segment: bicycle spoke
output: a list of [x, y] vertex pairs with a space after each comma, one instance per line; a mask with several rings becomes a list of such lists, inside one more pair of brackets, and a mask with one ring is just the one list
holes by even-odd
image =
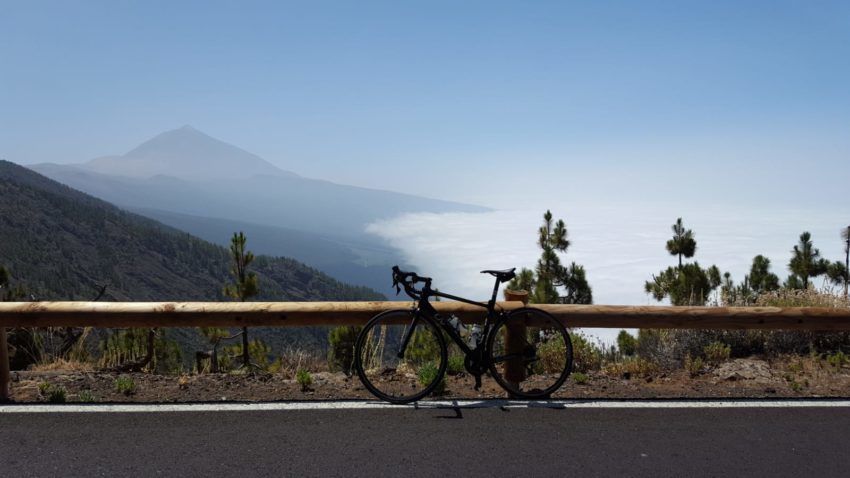
[[[392, 402], [405, 402], [419, 399], [441, 384], [441, 375], [444, 371], [446, 362], [446, 347], [441, 333], [432, 321], [421, 318], [413, 321], [410, 311], [395, 311], [390, 313], [380, 314], [371, 320], [358, 339], [355, 364], [359, 376], [367, 389], [380, 398]], [[404, 344], [405, 339], [409, 334], [408, 343]]]
[[492, 376], [499, 384], [513, 395], [528, 398], [538, 398], [547, 396], [559, 388], [570, 372], [572, 361], [572, 349], [569, 336], [561, 323], [550, 315], [536, 309], [520, 309], [498, 323], [491, 332], [488, 338], [488, 351]]

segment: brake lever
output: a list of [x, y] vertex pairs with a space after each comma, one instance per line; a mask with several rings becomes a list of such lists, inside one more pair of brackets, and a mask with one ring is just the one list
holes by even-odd
[[394, 278], [393, 281], [393, 285], [392, 285], [396, 290], [396, 295], [399, 295], [400, 291], [400, 288], [398, 284], [398, 280]]

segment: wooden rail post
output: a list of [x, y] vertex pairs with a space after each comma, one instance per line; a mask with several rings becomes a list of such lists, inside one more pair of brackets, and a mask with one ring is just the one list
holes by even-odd
[[10, 372], [9, 357], [6, 328], [1, 326], [0, 327], [0, 403], [5, 402], [9, 400], [9, 394]]
[[[505, 354], [520, 354], [523, 352], [526, 333], [526, 325], [523, 323], [517, 323], [507, 322], [505, 330]], [[518, 387], [520, 383], [525, 380], [525, 369], [524, 364], [521, 358], [509, 360], [504, 363], [504, 374], [505, 380], [512, 384], [514, 387]], [[504, 293], [505, 301], [520, 301], [527, 306], [529, 293], [526, 291], [516, 291], [505, 288]]]

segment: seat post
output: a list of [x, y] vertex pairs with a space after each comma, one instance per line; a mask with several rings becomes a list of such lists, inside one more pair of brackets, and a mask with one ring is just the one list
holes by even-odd
[[497, 276], [496, 278], [494, 288], [490, 303], [491, 303], [494, 307], [496, 302], [498, 291], [500, 284], [500, 280]]

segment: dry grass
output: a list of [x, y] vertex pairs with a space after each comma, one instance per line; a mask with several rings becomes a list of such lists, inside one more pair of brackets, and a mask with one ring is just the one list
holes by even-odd
[[93, 364], [87, 362], [72, 360], [73, 359], [56, 358], [49, 362], [40, 363], [32, 366], [30, 370], [39, 372], [50, 371], [87, 372], [91, 372], [95, 370]]
[[844, 295], [827, 286], [820, 290], [812, 288], [801, 290], [782, 289], [760, 295], [756, 301], [756, 306], [795, 307], [816, 307], [839, 308], [850, 308], [850, 302]]
[[790, 307], [816, 307], [839, 308], [850, 308], [850, 300], [843, 294], [843, 290], [837, 289], [829, 285], [825, 285], [819, 289], [813, 286], [807, 289], [792, 289], [782, 288], [776, 291], [762, 293], [757, 297], [739, 297], [731, 301], [724, 301], [722, 305], [730, 307], [757, 306]]
[[284, 352], [274, 364], [269, 369], [274, 373], [278, 373], [289, 379], [295, 379], [299, 370], [305, 370], [311, 372], [317, 372], [328, 371], [328, 365], [327, 358], [299, 348], [295, 349], [293, 348]]
[[636, 357], [632, 358], [626, 358], [620, 361], [610, 362], [601, 369], [604, 374], [614, 378], [633, 377], [649, 377], [658, 374], [660, 370], [659, 365], [649, 360], [643, 358]]

